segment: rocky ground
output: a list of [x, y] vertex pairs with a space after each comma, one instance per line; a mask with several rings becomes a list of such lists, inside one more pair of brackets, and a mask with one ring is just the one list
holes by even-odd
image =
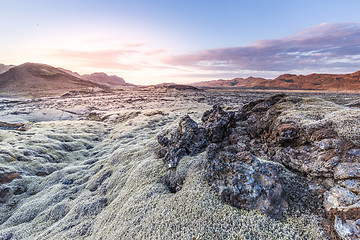
[[273, 92], [183, 92], [120, 91], [115, 93], [100, 93], [94, 95], [78, 92], [69, 93], [62, 97], [33, 99], [4, 98], [0, 100], [0, 239], [359, 239], [359, 163], [359, 95], [343, 94], [292, 93], [288, 96], [278, 95], [272, 98]]

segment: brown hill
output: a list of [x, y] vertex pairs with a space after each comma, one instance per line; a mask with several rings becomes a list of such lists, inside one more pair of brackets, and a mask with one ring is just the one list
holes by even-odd
[[67, 73], [61, 70], [45, 64], [30, 63], [26, 63], [12, 68], [4, 73], [0, 74], [0, 92], [7, 93], [36, 96], [43, 95], [51, 95], [66, 92], [70, 90], [84, 90], [88, 91], [101, 90], [107, 90], [108, 87], [85, 80], [82, 79]]
[[98, 73], [86, 74], [81, 76], [83, 79], [91, 81], [96, 83], [103, 84], [110, 86], [119, 86], [117, 85], [126, 86], [133, 86], [133, 84], [126, 83], [124, 79], [115, 75], [107, 75], [106, 73], [100, 72], [96, 72]]
[[297, 90], [320, 90], [343, 91], [360, 91], [360, 71], [354, 73], [348, 74], [315, 74], [303, 75], [285, 74], [278, 77], [272, 80], [269, 79], [255, 78], [250, 77], [245, 79], [241, 78], [237, 78], [230, 80], [218, 80], [202, 82], [191, 84], [192, 86], [203, 87], [234, 87], [254, 89], [270, 89]]
[[285, 89], [298, 90], [296, 89], [305, 90], [350, 90], [354, 91], [356, 90], [360, 90], [360, 71], [350, 74], [319, 74], [301, 75], [297, 75], [287, 74], [281, 75], [275, 79], [270, 81], [264, 81], [256, 85], [257, 88], [272, 88]]

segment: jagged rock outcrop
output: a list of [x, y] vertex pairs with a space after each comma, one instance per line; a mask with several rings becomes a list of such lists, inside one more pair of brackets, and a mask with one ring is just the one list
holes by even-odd
[[[205, 178], [223, 201], [238, 208], [257, 209], [274, 218], [281, 219], [287, 210], [306, 209], [328, 218], [330, 230], [334, 231], [343, 239], [359, 239], [360, 199], [360, 110], [334, 104], [321, 99], [289, 97], [282, 93], [269, 98], [250, 102], [237, 112], [227, 112], [217, 105], [204, 113], [200, 128], [188, 115], [181, 120], [177, 131], [168, 138], [164, 135], [158, 135], [158, 141], [164, 147], [159, 151], [171, 168], [175, 168], [180, 159], [185, 155], [193, 155], [206, 150]], [[285, 172], [291, 170], [291, 176]], [[178, 182], [176, 188], [181, 189]]]
[[[225, 112], [220, 106], [216, 105], [210, 110], [205, 112], [202, 118], [202, 124], [200, 128], [188, 115], [180, 120], [178, 129], [168, 137], [159, 134], [158, 139], [159, 144], [163, 147], [158, 150], [158, 156], [164, 158], [164, 162], [172, 169], [176, 168], [181, 158], [185, 155], [193, 155], [204, 151], [206, 146], [207, 165], [204, 166], [206, 174], [205, 178], [211, 186], [219, 195], [223, 201], [237, 208], [254, 209], [261, 211], [274, 218], [281, 219], [283, 212], [287, 207], [287, 203], [284, 197], [284, 191], [277, 175], [276, 169], [269, 163], [262, 163], [246, 149], [246, 145], [240, 141], [238, 131], [235, 129], [236, 125], [234, 112]], [[181, 189], [181, 181], [175, 179], [176, 183], [170, 183], [171, 189], [177, 191]]]
[[226, 112], [218, 105], [214, 105], [212, 110], [209, 110], [204, 113], [202, 117], [202, 121], [206, 132], [206, 136], [209, 142], [218, 143], [222, 142], [222, 141], [226, 135], [228, 135], [229, 128], [233, 126], [235, 124], [233, 120], [234, 120], [235, 113], [233, 112]]
[[323, 193], [324, 200], [323, 204], [330, 217], [339, 236], [345, 239], [359, 239], [356, 231], [360, 231], [356, 222], [360, 217], [360, 197], [358, 189], [360, 184], [360, 168], [359, 133], [360, 111], [344, 107], [319, 99], [307, 99], [287, 97], [283, 95], [277, 95], [270, 98], [250, 103], [243, 107], [242, 112], [246, 119], [246, 125], [248, 133], [259, 143], [254, 146], [257, 153], [275, 162], [280, 162], [293, 171], [297, 171], [307, 176], [320, 187], [319, 194]]

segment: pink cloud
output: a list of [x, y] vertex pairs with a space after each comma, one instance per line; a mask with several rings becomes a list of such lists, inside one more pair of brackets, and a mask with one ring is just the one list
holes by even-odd
[[90, 68], [116, 69], [125, 70], [138, 70], [142, 69], [137, 65], [123, 64], [118, 62], [118, 58], [121, 57], [126, 58], [126, 57], [137, 53], [139, 52], [135, 50], [123, 49], [116, 49], [112, 50], [90, 51], [85, 51], [63, 50], [59, 50], [54, 53], [51, 53], [51, 55], [64, 59], [75, 62], [81, 63], [82, 66]]

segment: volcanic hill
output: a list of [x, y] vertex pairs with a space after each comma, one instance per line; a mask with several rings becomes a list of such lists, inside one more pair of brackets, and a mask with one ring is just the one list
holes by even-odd
[[86, 80], [77, 77], [59, 69], [48, 65], [35, 63], [24, 63], [24, 64], [14, 67], [4, 73], [0, 74], [0, 92], [5, 93], [10, 93], [14, 94], [38, 96], [50, 95], [65, 92], [71, 90], [85, 90], [89, 91], [108, 90], [107, 86], [99, 84]]

